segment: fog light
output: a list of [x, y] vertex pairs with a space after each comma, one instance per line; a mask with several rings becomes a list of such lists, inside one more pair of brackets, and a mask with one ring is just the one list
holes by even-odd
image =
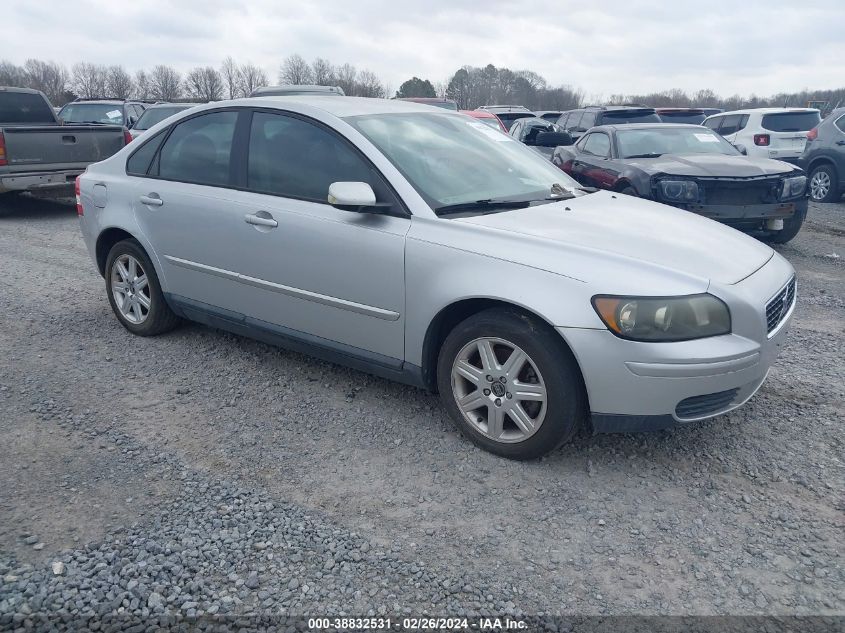
[[782, 218], [778, 218], [774, 219], [769, 219], [766, 225], [768, 230], [778, 231], [784, 229], [784, 222]]

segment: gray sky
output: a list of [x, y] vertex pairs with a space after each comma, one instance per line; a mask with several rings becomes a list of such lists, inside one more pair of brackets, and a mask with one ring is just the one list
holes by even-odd
[[274, 80], [281, 60], [295, 51], [310, 61], [318, 56], [372, 70], [394, 90], [412, 74], [437, 82], [447, 80], [460, 65], [493, 65], [536, 71], [554, 85], [567, 83], [582, 89], [588, 97], [677, 88], [691, 90], [708, 87], [723, 95], [835, 88], [845, 85], [845, 0], [711, 0], [707, 2], [618, 0], [579, 1], [559, 0], [425, 0], [421, 2], [324, 0], [318, 2], [279, 0], [4, 0], [1, 57], [20, 64], [29, 56], [71, 64], [80, 61], [123, 65], [132, 70], [165, 62], [183, 71], [198, 65], [218, 65], [227, 55], [262, 66]]

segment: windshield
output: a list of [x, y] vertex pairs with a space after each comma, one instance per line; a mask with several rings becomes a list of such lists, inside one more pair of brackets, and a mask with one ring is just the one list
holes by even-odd
[[137, 130], [145, 130], [149, 129], [158, 123], [175, 114], [194, 106], [194, 104], [186, 105], [162, 107], [155, 107], [147, 109], [142, 115], [134, 127]]
[[658, 115], [662, 122], [673, 123], [694, 124], [701, 125], [706, 117], [703, 112], [662, 112]]
[[470, 117], [423, 113], [352, 116], [346, 120], [374, 144], [408, 180], [433, 209], [449, 205], [462, 204], [482, 200], [543, 200], [550, 196], [555, 183], [575, 191], [579, 185], [550, 162], [518, 141]]
[[710, 154], [739, 155], [738, 151], [722, 137], [705, 127], [699, 129], [691, 128], [665, 128], [650, 127], [642, 129], [617, 130], [617, 145], [620, 158], [630, 158], [638, 156], [657, 156], [665, 154]]
[[497, 119], [490, 117], [472, 117], [476, 120], [496, 130], [501, 132], [501, 128], [499, 123]]
[[122, 125], [124, 121], [123, 116], [123, 107], [119, 104], [95, 103], [74, 103], [66, 105], [60, 112], [59, 117], [66, 123], [85, 123], [90, 122]]
[[657, 114], [651, 110], [620, 110], [616, 111], [610, 110], [602, 113], [602, 124], [644, 123], [660, 123], [661, 121]]

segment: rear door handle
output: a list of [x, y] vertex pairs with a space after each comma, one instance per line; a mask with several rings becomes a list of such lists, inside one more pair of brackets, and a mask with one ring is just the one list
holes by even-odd
[[253, 225], [260, 226], [275, 228], [278, 226], [278, 222], [271, 217], [263, 217], [256, 214], [246, 214], [244, 217], [246, 223]]
[[162, 206], [164, 203], [162, 199], [156, 193], [152, 193], [148, 195], [144, 195], [140, 196], [140, 201], [144, 204], [150, 206]]

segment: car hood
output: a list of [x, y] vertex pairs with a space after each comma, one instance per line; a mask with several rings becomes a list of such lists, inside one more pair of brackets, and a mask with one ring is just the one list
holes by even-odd
[[[671, 272], [723, 284], [734, 284], [744, 279], [762, 267], [774, 255], [772, 249], [760, 242], [729, 227], [686, 211], [627, 195], [598, 192], [573, 199], [499, 213], [462, 218], [454, 221], [518, 235], [530, 236], [555, 247], [553, 251], [588, 251], [597, 256], [597, 261], [612, 259], [621, 260], [622, 269], [636, 273], [636, 262], [644, 262]], [[557, 265], [555, 261], [538, 261], [530, 254], [526, 254], [523, 263], [583, 279], [591, 274], [591, 270], [567, 270], [568, 265]]]
[[785, 174], [796, 170], [793, 166], [784, 162], [766, 158], [759, 158], [740, 155], [735, 156], [718, 154], [665, 154], [659, 157], [630, 159], [623, 161], [651, 174], [663, 173], [672, 175], [702, 177], [721, 177], [744, 178]]

